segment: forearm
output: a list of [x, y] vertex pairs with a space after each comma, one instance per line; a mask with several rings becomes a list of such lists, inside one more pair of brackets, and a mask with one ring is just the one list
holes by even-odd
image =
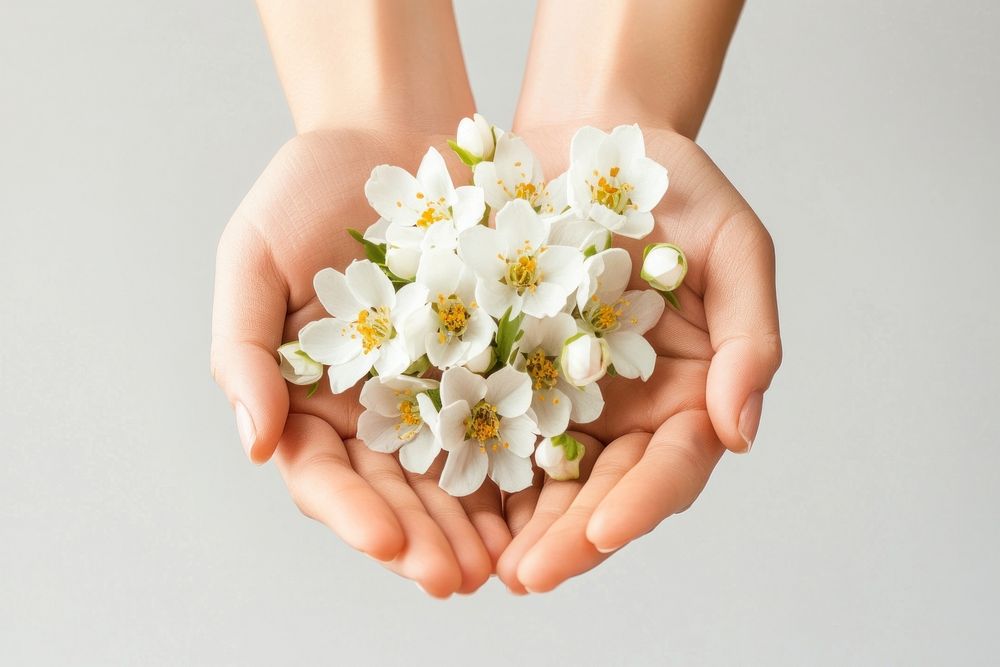
[[258, 0], [258, 6], [280, 79], [298, 132], [302, 133], [323, 128], [351, 126], [434, 132], [452, 128], [459, 118], [472, 114], [473, 104], [450, 0], [368, 0], [361, 2], [346, 0]]
[[651, 126], [668, 127], [694, 139], [712, 96], [730, 39], [742, 7], [742, 0], [628, 0], [617, 2], [566, 0], [541, 0], [538, 7], [524, 84], [514, 126], [558, 124], [568, 122], [636, 122]]

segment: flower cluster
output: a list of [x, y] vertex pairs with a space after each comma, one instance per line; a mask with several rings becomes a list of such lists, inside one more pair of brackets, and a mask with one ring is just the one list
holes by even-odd
[[314, 288], [329, 317], [305, 325], [296, 340], [278, 348], [282, 374], [291, 383], [317, 386], [325, 370], [333, 393], [344, 392], [366, 377], [359, 399], [365, 410], [358, 420], [358, 436], [375, 452], [397, 453], [403, 468], [424, 474], [443, 449], [447, 454], [439, 485], [455, 497], [474, 493], [488, 476], [504, 491], [515, 492], [531, 484], [532, 458], [555, 479], [577, 478], [584, 446], [566, 432], [571, 423], [588, 423], [600, 417], [605, 405], [598, 381], [607, 374], [647, 380], [653, 372], [656, 354], [644, 334], [656, 324], [687, 271], [686, 259], [678, 247], [660, 243], [646, 247], [641, 275], [653, 289], [629, 290], [633, 264], [627, 251], [612, 246], [615, 234], [640, 239], [653, 230], [653, 210], [668, 189], [668, 170], [645, 155], [644, 138], [638, 126], [619, 126], [609, 133], [585, 126], [572, 139], [569, 170], [547, 181], [540, 162], [520, 137], [496, 129], [478, 114], [461, 122], [451, 148], [471, 170], [471, 185], [455, 185], [440, 153], [430, 147], [414, 175], [397, 166], [376, 166], [365, 186], [366, 197], [380, 218], [363, 233], [350, 232], [364, 247], [366, 259], [352, 262], [344, 271], [325, 268], [314, 277]]

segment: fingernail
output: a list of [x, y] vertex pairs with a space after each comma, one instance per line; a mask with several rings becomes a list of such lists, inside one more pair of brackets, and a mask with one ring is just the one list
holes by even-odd
[[238, 431], [242, 445], [248, 457], [252, 459], [251, 453], [256, 437], [256, 432], [252, 417], [247, 409], [242, 402], [237, 401], [235, 408], [235, 412]]
[[746, 400], [739, 417], [738, 430], [747, 445], [745, 452], [748, 453], [751, 449], [758, 430], [761, 417], [763, 396], [762, 392], [754, 391]]
[[597, 551], [603, 554], [608, 554], [618, 550], [625, 545], [621, 545], [617, 547], [605, 548], [599, 547], [595, 547]]

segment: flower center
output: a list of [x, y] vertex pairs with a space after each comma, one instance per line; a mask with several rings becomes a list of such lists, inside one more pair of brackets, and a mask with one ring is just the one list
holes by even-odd
[[366, 354], [377, 348], [392, 336], [393, 330], [387, 307], [382, 307], [361, 310], [353, 324], [357, 335], [361, 336], [363, 350]]
[[515, 198], [526, 200], [530, 203], [534, 204], [534, 200], [538, 194], [537, 187], [532, 182], [521, 182], [515, 185], [514, 194]]
[[618, 181], [619, 167], [615, 166], [610, 169], [608, 176], [601, 175], [597, 170], [593, 170], [593, 176], [597, 179], [595, 184], [588, 180], [587, 183], [590, 189], [592, 200], [619, 214], [623, 213], [628, 208], [636, 208], [631, 202], [629, 193], [635, 188], [632, 184]]
[[550, 389], [556, 385], [559, 375], [557, 368], [553, 360], [546, 356], [543, 349], [539, 348], [526, 357], [526, 371], [532, 380], [532, 386], [534, 390], [539, 390]]
[[[446, 201], [444, 197], [441, 197], [436, 201], [427, 200], [426, 207], [417, 220], [416, 225], [421, 228], [426, 228], [441, 220], [450, 218], [450, 212], [445, 206]], [[421, 191], [416, 194], [417, 199], [424, 200], [426, 196]]]
[[462, 300], [455, 295], [447, 296], [443, 294], [438, 294], [436, 302], [431, 305], [439, 320], [439, 340], [443, 343], [448, 337], [464, 335], [472, 314]]
[[500, 427], [500, 419], [495, 405], [488, 403], [484, 400], [480, 400], [472, 409], [469, 416], [465, 421], [467, 439], [473, 439], [479, 442], [482, 450], [485, 451], [485, 442], [499, 437]]
[[406, 441], [413, 439], [419, 432], [423, 424], [418, 405], [411, 391], [403, 391], [397, 392], [397, 397], [401, 399], [398, 404], [399, 416], [399, 422], [394, 427], [397, 432], [397, 438]]
[[[631, 303], [624, 299], [620, 299], [612, 304], [597, 303], [587, 310], [585, 316], [587, 320], [594, 328], [598, 332], [607, 332], [617, 328], [620, 319], [624, 314], [626, 309]], [[596, 301], [596, 296], [592, 298]]]
[[516, 258], [507, 258], [500, 254], [500, 258], [506, 261], [507, 267], [504, 278], [504, 282], [515, 289], [520, 296], [526, 291], [534, 292], [542, 277], [538, 265], [538, 254], [545, 251], [545, 246], [541, 247], [536, 254], [526, 240], [524, 247], [518, 249]]

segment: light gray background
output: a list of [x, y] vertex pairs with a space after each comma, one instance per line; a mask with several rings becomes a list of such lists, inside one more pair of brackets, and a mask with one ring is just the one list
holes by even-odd
[[[274, 469], [246, 463], [226, 404], [208, 374], [209, 323], [215, 240], [232, 210], [292, 128], [251, 3], [187, 2], [9, 3], [0, 22], [0, 235], [0, 660], [7, 664], [500, 664], [996, 664], [1000, 492], [997, 405], [1000, 392], [997, 123], [1000, 13], [993, 2], [760, 1], [747, 6], [700, 141], [752, 203], [775, 236], [786, 361], [768, 398], [758, 444], [749, 458], [725, 457], [700, 502], [594, 571], [547, 596], [514, 599], [495, 581], [471, 598], [434, 602], [297, 514]], [[510, 122], [527, 44], [533, 4], [482, 1], [458, 3], [468, 62], [481, 110], [502, 125]]]

